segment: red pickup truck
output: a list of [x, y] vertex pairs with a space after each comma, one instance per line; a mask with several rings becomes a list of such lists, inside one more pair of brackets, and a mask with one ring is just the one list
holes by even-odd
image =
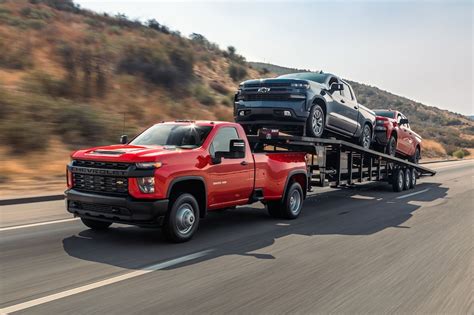
[[308, 179], [305, 153], [278, 151], [272, 152], [251, 150], [245, 132], [239, 124], [227, 122], [189, 121], [176, 121], [155, 124], [129, 142], [124, 135], [121, 144], [76, 151], [71, 156], [72, 160], [67, 167], [67, 182], [68, 188], [65, 192], [67, 210], [80, 218], [85, 225], [92, 229], [107, 229], [113, 222], [148, 227], [162, 227], [165, 236], [171, 241], [182, 242], [189, 240], [198, 228], [200, 218], [204, 218], [209, 211], [234, 207], [260, 201], [266, 204], [269, 214], [278, 218], [295, 219], [300, 213], [307, 189]]
[[410, 126], [408, 120], [401, 112], [393, 110], [374, 110], [376, 115], [375, 138], [375, 142], [377, 146], [381, 151], [393, 156], [398, 156], [409, 159], [409, 161], [417, 164], [421, 157], [421, 143], [422, 139], [420, 135], [413, 131]]

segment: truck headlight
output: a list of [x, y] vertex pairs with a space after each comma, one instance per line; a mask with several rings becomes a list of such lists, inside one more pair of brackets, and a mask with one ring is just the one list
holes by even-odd
[[308, 89], [310, 85], [307, 83], [292, 83], [291, 86], [295, 88], [301, 88]]
[[141, 192], [146, 194], [150, 194], [155, 192], [155, 182], [154, 177], [140, 177], [142, 178], [137, 178], [138, 185]]
[[138, 169], [148, 169], [159, 168], [163, 165], [162, 164], [161, 162], [140, 162], [142, 163], [137, 163], [135, 164]]

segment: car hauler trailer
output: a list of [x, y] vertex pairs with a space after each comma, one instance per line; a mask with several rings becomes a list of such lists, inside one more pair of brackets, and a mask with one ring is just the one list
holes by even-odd
[[268, 130], [262, 129], [257, 136], [248, 135], [248, 139], [255, 152], [268, 150], [272, 148], [276, 150], [281, 149], [298, 152], [305, 152], [309, 155], [307, 160], [308, 170], [308, 190], [315, 186], [319, 187], [332, 186], [330, 187], [349, 186], [359, 183], [371, 181], [385, 181], [392, 185], [394, 191], [398, 192], [414, 188], [419, 176], [434, 176], [436, 172], [420, 165], [389, 155], [365, 148], [347, 141], [333, 139], [329, 139], [283, 135], [279, 134], [277, 130]]

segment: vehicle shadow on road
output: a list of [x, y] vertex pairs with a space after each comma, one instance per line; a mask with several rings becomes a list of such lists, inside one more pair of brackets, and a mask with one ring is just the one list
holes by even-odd
[[[167, 268], [171, 269], [226, 255], [238, 255], [251, 256], [257, 259], [276, 259], [267, 248], [263, 254], [258, 251], [270, 246], [280, 238], [292, 235], [310, 236], [317, 242], [320, 235], [370, 235], [388, 228], [410, 228], [403, 225], [423, 203], [439, 200], [446, 197], [448, 189], [437, 183], [422, 183], [414, 190], [397, 194], [392, 192], [390, 186], [374, 186], [369, 189], [362, 186], [354, 188], [337, 190], [312, 196], [307, 199], [302, 213], [299, 219], [289, 221], [270, 218], [263, 207], [243, 207], [233, 210], [209, 214], [201, 223], [199, 230], [194, 239], [189, 242], [181, 244], [172, 244], [163, 239], [159, 230], [119, 226], [100, 232], [85, 228], [79, 233], [63, 239], [64, 250], [71, 256], [79, 259], [131, 269], [136, 269], [197, 252], [211, 249], [210, 253], [198, 259]], [[396, 199], [402, 195], [428, 189], [425, 192], [405, 198]]]

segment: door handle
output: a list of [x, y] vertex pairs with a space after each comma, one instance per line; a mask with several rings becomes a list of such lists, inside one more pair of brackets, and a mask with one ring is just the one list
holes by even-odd
[[243, 160], [240, 164], [243, 166], [249, 165], [248, 164], [248, 162], [244, 161]]
[[358, 109], [358, 106], [356, 105], [355, 104], [354, 109]]
[[346, 102], [342, 99], [341, 98], [341, 103], [345, 103]]

